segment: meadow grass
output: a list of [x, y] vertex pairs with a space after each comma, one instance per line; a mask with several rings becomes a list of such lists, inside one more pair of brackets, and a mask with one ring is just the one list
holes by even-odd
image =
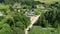
[[53, 29], [55, 28], [50, 29], [46, 28], [43, 28], [39, 26], [34, 26], [30, 29], [29, 34], [60, 34], [59, 32], [60, 32], [60, 31], [58, 31], [60, 29], [57, 28]]

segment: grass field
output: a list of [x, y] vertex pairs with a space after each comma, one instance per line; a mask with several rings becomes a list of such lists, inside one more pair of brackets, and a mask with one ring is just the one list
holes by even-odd
[[52, 29], [46, 28], [42, 28], [39, 26], [34, 26], [30, 29], [29, 34], [60, 34], [59, 31], [53, 28]]

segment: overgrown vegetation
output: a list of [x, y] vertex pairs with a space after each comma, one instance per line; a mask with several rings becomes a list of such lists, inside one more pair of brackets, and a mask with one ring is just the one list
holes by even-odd
[[[60, 4], [59, 1], [56, 0], [56, 1], [50, 0], [51, 1], [51, 3], [47, 1], [45, 3], [44, 1], [43, 2], [40, 0], [40, 1], [35, 1], [35, 0], [0, 0], [0, 34], [24, 34], [24, 30], [30, 24], [30, 18], [24, 15], [26, 12], [34, 12], [34, 15], [38, 15], [41, 14], [40, 18], [38, 19], [38, 21], [34, 24], [34, 27], [30, 30], [29, 34], [50, 34], [50, 30], [49, 33], [47, 31], [45, 32], [45, 31], [40, 32], [40, 31], [36, 32], [36, 29], [39, 30], [41, 29], [42, 30], [42, 28], [56, 28], [54, 30], [51, 30], [54, 31], [52, 34], [55, 33], [56, 30], [58, 32], [58, 34], [60, 34], [60, 29], [59, 29], [60, 27], [59, 27], [60, 26]], [[42, 28], [39, 27], [42, 27]], [[40, 1], [41, 1], [41, 2]], [[44, 33], [43, 33], [44, 32]]]

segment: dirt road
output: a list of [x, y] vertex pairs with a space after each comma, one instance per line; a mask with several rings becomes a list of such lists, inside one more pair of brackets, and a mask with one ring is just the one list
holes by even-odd
[[25, 30], [25, 34], [28, 34], [28, 30], [33, 27], [33, 24], [37, 21], [40, 16], [41, 15], [37, 15], [35, 16], [31, 16], [30, 21], [31, 19], [31, 23]]

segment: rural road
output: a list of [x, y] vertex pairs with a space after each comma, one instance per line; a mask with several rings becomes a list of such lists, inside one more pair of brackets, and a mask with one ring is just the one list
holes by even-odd
[[35, 15], [37, 16], [32, 16], [30, 17], [31, 23], [25, 30], [25, 34], [28, 34], [28, 31], [31, 27], [32, 29], [33, 24], [37, 21], [40, 16], [41, 15]]

